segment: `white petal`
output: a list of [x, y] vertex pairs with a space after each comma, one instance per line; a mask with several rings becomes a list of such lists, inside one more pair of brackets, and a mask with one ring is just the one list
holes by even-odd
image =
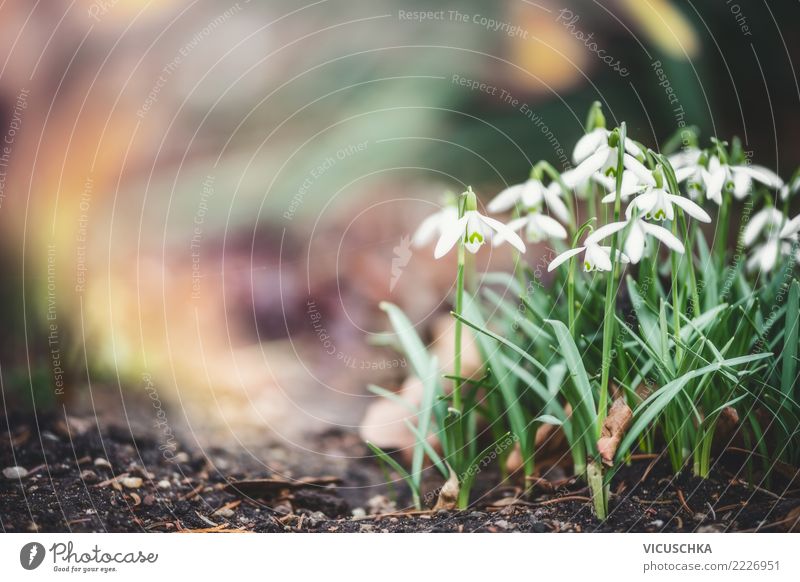
[[768, 222], [774, 222], [775, 218], [772, 211], [777, 212], [778, 225], [782, 220], [782, 214], [773, 208], [764, 208], [752, 216], [745, 228], [743, 234], [743, 241], [746, 246], [751, 246], [765, 227]]
[[645, 233], [653, 236], [665, 244], [669, 248], [672, 250], [682, 254], [685, 252], [685, 247], [681, 241], [667, 229], [661, 226], [640, 221], [640, 225]]
[[[531, 217], [529, 215], [514, 219], [507, 224], [508, 228], [516, 232], [517, 231], [528, 223]], [[498, 246], [506, 241], [502, 234], [498, 234], [492, 238], [492, 246]]]
[[597, 229], [584, 240], [587, 245], [595, 244], [609, 236], [624, 229], [628, 223], [627, 221], [620, 221], [607, 224]]
[[492, 200], [488, 203], [487, 208], [488, 212], [496, 213], [503, 212], [513, 207], [516, 202], [521, 198], [522, 191], [525, 184], [524, 183], [511, 186], [502, 191]]
[[632, 140], [626, 139], [624, 144], [624, 148], [627, 153], [637, 158], [643, 155], [642, 151], [638, 145]]
[[643, 221], [637, 220], [632, 226], [625, 241], [624, 246], [625, 251], [631, 262], [635, 264], [640, 261], [644, 251], [645, 243], [645, 236], [641, 225]]
[[736, 199], [741, 200], [751, 191], [752, 185], [752, 181], [748, 174], [741, 172], [733, 172], [732, 179], [733, 177], [733, 192]]
[[543, 194], [545, 189], [543, 185], [539, 180], [533, 179], [529, 179], [524, 185], [521, 194], [521, 200], [524, 206], [528, 208], [540, 208], [543, 198]]
[[570, 217], [569, 212], [564, 202], [559, 195], [557, 190], [548, 188], [543, 191], [544, 197], [548, 207], [562, 222], [570, 222]]
[[654, 186], [656, 183], [651, 171], [648, 170], [641, 162], [629, 155], [625, 155], [623, 158], [624, 167], [634, 174], [642, 183]]
[[558, 221], [546, 215], [538, 214], [530, 217], [531, 223], [536, 225], [540, 230], [552, 238], [559, 239], [567, 239], [567, 231]]
[[615, 189], [615, 179], [611, 177], [602, 174], [596, 173], [592, 176], [592, 180], [599, 184], [607, 191], [611, 191]]
[[446, 224], [442, 225], [442, 233], [435, 248], [434, 255], [436, 259], [440, 258], [449, 252], [459, 239], [464, 236], [468, 218], [468, 214], [465, 215], [456, 221], [449, 222]]
[[781, 188], [784, 184], [783, 180], [773, 171], [763, 166], [757, 165], [742, 165], [733, 167], [732, 170], [734, 174], [741, 173], [745, 173], [751, 178], [773, 189]]
[[669, 161], [676, 170], [687, 166], [695, 166], [700, 157], [701, 151], [697, 148], [692, 147], [684, 149], [680, 152], [668, 156]]
[[572, 179], [578, 184], [582, 184], [592, 176], [596, 172], [602, 168], [609, 156], [610, 148], [604, 146], [580, 163], [573, 171]]
[[772, 240], [764, 245], [760, 254], [760, 264], [761, 270], [767, 272], [771, 271], [776, 264], [779, 252], [779, 246], [776, 240]]
[[680, 207], [688, 214], [692, 217], [701, 222], [710, 223], [712, 218], [698, 205], [694, 202], [684, 197], [667, 194], [666, 197], [667, 201]]
[[612, 268], [612, 264], [610, 258], [610, 247], [601, 247], [595, 244], [587, 244], [586, 248], [584, 268], [586, 271], [594, 269], [605, 271], [610, 271]]
[[597, 150], [607, 139], [608, 131], [602, 128], [598, 128], [582, 136], [577, 142], [573, 151], [573, 160], [575, 164], [579, 164]]
[[675, 174], [677, 182], [680, 183], [693, 176], [696, 172], [696, 167], [691, 166], [684, 167], [675, 169]]
[[431, 242], [439, 230], [443, 220], [445, 219], [443, 210], [431, 215], [424, 219], [416, 231], [413, 236], [412, 242], [414, 246], [419, 247], [424, 246]]
[[580, 247], [568, 250], [562, 253], [553, 259], [548, 266], [548, 272], [553, 270], [574, 256], [585, 250], [585, 247]]
[[800, 214], [786, 223], [782, 229], [780, 233], [780, 238], [788, 238], [800, 232]]
[[[706, 198], [720, 205], [722, 204], [721, 192], [726, 180], [726, 173], [725, 169], [719, 166], [712, 170], [711, 165], [709, 165], [709, 170], [703, 172], [706, 188]], [[714, 161], [716, 158], [712, 158]]]
[[506, 240], [520, 252], [525, 254], [525, 245], [521, 238], [512, 230], [507, 226], [501, 222], [492, 218], [476, 213], [477, 217]]
[[633, 200], [626, 210], [626, 218], [631, 219], [633, 208], [638, 208], [640, 215], [645, 215], [651, 212], [653, 208], [658, 201], [659, 193], [657, 190], [649, 190], [633, 199]]

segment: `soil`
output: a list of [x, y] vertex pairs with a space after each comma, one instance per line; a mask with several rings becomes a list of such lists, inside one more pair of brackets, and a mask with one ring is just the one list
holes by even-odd
[[610, 519], [601, 523], [592, 516], [586, 487], [576, 479], [540, 480], [524, 496], [518, 483], [489, 488], [490, 483], [498, 483], [498, 475], [479, 474], [473, 506], [464, 511], [414, 512], [405, 507], [409, 495], [397, 481], [393, 487], [385, 485], [387, 479], [355, 435], [339, 431], [318, 436], [318, 448], [346, 461], [312, 468], [281, 447], [267, 448], [261, 461], [223, 451], [164, 451], [154, 439], [117, 428], [99, 430], [94, 418], [13, 418], [0, 420], [0, 469], [21, 466], [29, 473], [24, 478], [0, 476], [0, 524], [4, 532], [186, 532], [600, 532], [790, 531], [800, 518], [800, 478], [777, 475], [769, 484], [752, 485], [740, 451], [726, 454], [709, 479], [702, 480], [685, 473], [673, 476], [665, 459], [646, 455], [637, 456], [612, 479]]

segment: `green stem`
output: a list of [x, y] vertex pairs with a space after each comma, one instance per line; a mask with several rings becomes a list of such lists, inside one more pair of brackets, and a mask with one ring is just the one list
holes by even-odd
[[[680, 337], [680, 321], [681, 307], [678, 294], [678, 271], [679, 263], [677, 253], [670, 253], [671, 265], [671, 283], [672, 303], [674, 323], [674, 328], [673, 333], [676, 338]], [[676, 341], [676, 362], [681, 360], [682, 350], [680, 346]], [[672, 220], [672, 233], [677, 237], [678, 232], [677, 225], [677, 220]]]
[[[620, 245], [621, 234], [617, 233], [612, 240], [610, 256], [612, 264], [612, 270], [607, 280], [604, 309], [602, 357], [601, 368], [601, 381], [597, 415], [597, 437], [600, 437], [603, 424], [606, 417], [608, 406], [608, 392], [611, 363], [610, 353], [613, 340], [614, 326], [615, 321], [614, 316], [615, 303], [614, 298], [614, 289], [619, 270], [619, 262], [617, 258], [617, 250]], [[616, 172], [616, 194], [614, 206], [614, 221], [618, 222], [621, 212], [621, 200], [622, 180], [624, 169], [624, 146], [626, 131], [624, 121], [619, 128], [617, 147], [618, 157]]]
[[[460, 317], [455, 321], [454, 375], [455, 377], [453, 391], [453, 406], [460, 414], [462, 411], [462, 399], [461, 390], [462, 386], [461, 375], [462, 345], [462, 323]], [[465, 250], [463, 240], [458, 245], [458, 257], [457, 280], [455, 303], [455, 312], [458, 316], [462, 315], [463, 306], [464, 284]]]
[[594, 509], [596, 515], [598, 519], [603, 520], [607, 519], [608, 509], [608, 491], [604, 483], [603, 472], [602, 466], [597, 461], [591, 461], [587, 467], [587, 476], [592, 496]]

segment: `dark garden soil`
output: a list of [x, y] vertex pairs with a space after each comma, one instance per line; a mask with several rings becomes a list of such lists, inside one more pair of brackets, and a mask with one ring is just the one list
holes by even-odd
[[486, 472], [478, 477], [474, 506], [465, 511], [415, 512], [403, 509], [408, 497], [402, 486], [388, 487], [383, 473], [354, 434], [332, 433], [318, 437], [318, 449], [349, 460], [335, 465], [336, 471], [304, 465], [287, 450], [272, 446], [259, 461], [220, 450], [197, 452], [186, 450], [165, 454], [154, 439], [113, 428], [100, 432], [92, 418], [40, 418], [36, 419], [0, 419], [0, 468], [7, 472], [0, 479], [0, 524], [4, 532], [121, 532], [575, 532], [610, 531], [661, 532], [788, 531], [800, 529], [800, 477], [786, 470], [763, 483], [743, 465], [744, 454], [738, 450], [725, 453], [709, 480], [699, 480], [686, 472], [674, 478], [665, 459], [643, 455], [635, 458], [615, 476], [611, 489], [611, 516], [604, 524], [592, 518], [587, 489], [574, 479], [539, 480], [525, 496], [518, 482], [486, 489], [499, 478]]

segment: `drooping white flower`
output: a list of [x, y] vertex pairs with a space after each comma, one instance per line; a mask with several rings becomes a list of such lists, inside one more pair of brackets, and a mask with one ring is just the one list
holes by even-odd
[[668, 156], [668, 159], [670, 163], [675, 170], [682, 168], [696, 166], [699, 162], [703, 152], [698, 148], [694, 146], [688, 146], [675, 153]]
[[[608, 139], [612, 132], [603, 127], [598, 127], [587, 133], [579, 139], [574, 148], [573, 153], [573, 162], [578, 165], [602, 148], [608, 146]], [[638, 158], [643, 155], [641, 150], [632, 140], [626, 139], [625, 146], [625, 150], [631, 155]]]
[[554, 182], [546, 187], [541, 180], [532, 177], [525, 182], [508, 187], [499, 193], [487, 206], [488, 211], [494, 213], [507, 211], [519, 203], [527, 209], [537, 211], [541, 210], [544, 203], [562, 222], [568, 222], [570, 217], [568, 209], [560, 196], [560, 188], [558, 183]]
[[[752, 271], [757, 269], [761, 271], [770, 271], [776, 266], [779, 255], [790, 255], [797, 240], [800, 229], [800, 215], [790, 220], [786, 220], [782, 213], [774, 208], [765, 208], [755, 214], [746, 227], [742, 237], [745, 245], [751, 246], [762, 233], [767, 238], [764, 242], [754, 246], [747, 262], [747, 270]], [[800, 254], [794, 257], [800, 262]]]
[[[608, 137], [611, 133], [604, 129], [603, 140], [599, 141], [595, 149], [594, 145], [597, 140], [593, 139], [591, 145], [594, 150], [577, 165], [570, 173], [570, 180], [576, 185], [583, 184], [597, 173], [607, 176], [614, 173], [618, 164], [618, 147], [609, 145]], [[623, 162], [624, 170], [631, 172], [644, 184], [655, 184], [651, 172], [635, 157], [643, 155], [641, 151], [631, 140], [625, 139], [625, 152], [623, 156]], [[600, 130], [596, 129], [583, 137], [585, 138]]]
[[[611, 247], [598, 245], [597, 242], [589, 240], [592, 237], [587, 237], [584, 246], [578, 247], [564, 252], [557, 256], [548, 266], [548, 272], [553, 270], [574, 256], [582, 252], [584, 253], [583, 262], [583, 268], [585, 272], [598, 271], [609, 271], [612, 269], [611, 254]], [[621, 262], [626, 263], [630, 262], [629, 258], [623, 253], [618, 250], [616, 252], [617, 259]]]
[[722, 204], [722, 192], [731, 191], [736, 199], [742, 199], [751, 191], [753, 180], [759, 182], [772, 189], [781, 189], [784, 185], [783, 180], [773, 171], [765, 167], [751, 164], [739, 165], [730, 165], [721, 161], [718, 156], [710, 156], [707, 167], [698, 164], [676, 171], [676, 176], [679, 182], [691, 177], [693, 185], [696, 189], [701, 182], [704, 186], [706, 198], [720, 205]]
[[441, 236], [445, 226], [453, 221], [458, 219], [458, 211], [455, 205], [448, 204], [438, 211], [424, 219], [415, 232], [412, 238], [412, 244], [417, 247], [425, 246], [433, 241], [434, 237]]
[[471, 253], [475, 254], [491, 235], [493, 231], [499, 234], [520, 252], [525, 253], [525, 247], [521, 238], [507, 226], [499, 221], [481, 214], [476, 210], [466, 210], [461, 218], [456, 217], [444, 224], [442, 233], [437, 243], [434, 253], [435, 258], [440, 258], [449, 252], [458, 241], [463, 239], [465, 247]]
[[[558, 239], [562, 240], [567, 238], [567, 231], [560, 223], [551, 217], [539, 212], [531, 212], [523, 216], [508, 222], [507, 227], [512, 230], [517, 231], [523, 228], [528, 242], [535, 243], [539, 242], [547, 238]], [[505, 241], [501, 233], [493, 238], [493, 245], [498, 245]]]
[[640, 261], [648, 244], [648, 237], [653, 237], [662, 242], [670, 249], [681, 254], [685, 253], [685, 247], [677, 237], [664, 227], [648, 223], [640, 217], [638, 217], [623, 221], [610, 223], [599, 228], [586, 239], [597, 242], [628, 227], [627, 235], [623, 242], [623, 250], [632, 263], [636, 264]]
[[673, 205], [679, 207], [690, 216], [701, 222], [710, 223], [711, 218], [699, 205], [687, 198], [671, 194], [661, 187], [651, 187], [631, 201], [626, 210], [626, 217], [630, 219], [634, 209], [638, 209], [640, 215], [647, 219], [662, 221], [674, 219], [674, 210]]
[[[633, 172], [623, 172], [622, 185], [620, 196], [622, 201], [626, 201], [632, 196], [640, 193], [648, 188], [649, 184], [643, 182]], [[600, 200], [605, 203], [614, 202], [616, 198], [616, 182], [615, 178], [597, 173], [593, 177], [594, 180], [602, 185], [609, 193]]]

